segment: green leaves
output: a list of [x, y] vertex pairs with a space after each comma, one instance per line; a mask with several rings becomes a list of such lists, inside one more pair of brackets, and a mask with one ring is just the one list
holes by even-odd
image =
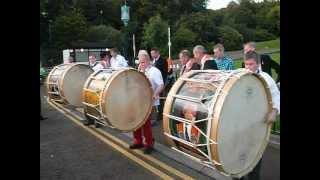
[[[127, 54], [132, 52], [132, 34], [135, 34], [136, 49], [149, 49], [152, 47], [158, 47], [165, 58], [168, 53], [168, 25], [171, 29], [172, 54], [174, 59], [180, 50], [186, 48], [190, 50], [197, 44], [202, 44], [208, 49], [212, 49], [212, 45], [218, 43], [219, 38], [223, 38], [227, 51], [235, 50], [241, 48], [242, 42], [253, 41], [263, 41], [279, 37], [280, 33], [280, 1], [262, 1], [258, 2], [251, 0], [239, 0], [231, 1], [227, 7], [219, 10], [209, 10], [205, 8], [207, 0], [127, 0], [127, 5], [130, 6], [130, 20], [128, 26], [124, 29], [120, 14], [120, 8], [125, 2], [117, 0], [52, 0], [50, 1], [40, 0], [40, 45], [43, 49], [44, 58], [48, 63], [52, 61], [56, 63], [61, 62], [62, 56], [61, 50], [72, 47], [72, 42], [87, 42], [100, 43], [107, 42], [119, 48], [121, 52], [127, 51]], [[52, 41], [48, 41], [50, 36]], [[46, 13], [45, 17], [42, 13]]]
[[119, 43], [120, 33], [120, 31], [116, 29], [111, 26], [101, 25], [97, 25], [99, 26], [91, 26], [88, 31], [87, 35], [86, 40], [92, 42], [116, 42], [113, 44]]
[[57, 47], [60, 49], [68, 48], [70, 47], [72, 42], [85, 39], [86, 34], [88, 29], [86, 21], [80, 10], [74, 9], [68, 15], [64, 15], [58, 16], [54, 22], [52, 29], [53, 31], [53, 38]]
[[169, 27], [167, 22], [161, 19], [160, 15], [157, 15], [149, 19], [148, 23], [146, 23], [144, 24], [144, 28], [142, 42], [142, 46], [146, 48], [147, 49], [154, 47], [158, 47], [160, 50], [162, 54], [164, 54], [168, 52], [167, 48], [168, 36], [168, 27]]
[[243, 41], [243, 37], [238, 31], [233, 28], [229, 26], [224, 26], [219, 28], [219, 36], [223, 38], [224, 42], [224, 46], [226, 50], [230, 50], [230, 49], [234, 50], [237, 49], [241, 49], [242, 47]]

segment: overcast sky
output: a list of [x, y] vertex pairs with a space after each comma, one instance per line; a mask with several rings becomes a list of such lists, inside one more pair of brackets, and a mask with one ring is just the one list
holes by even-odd
[[[223, 8], [227, 6], [232, 0], [208, 0], [208, 4], [207, 8], [210, 9], [214, 9], [214, 10]], [[254, 0], [257, 2], [261, 1], [263, 0]], [[239, 1], [235, 0], [233, 1], [237, 2]]]

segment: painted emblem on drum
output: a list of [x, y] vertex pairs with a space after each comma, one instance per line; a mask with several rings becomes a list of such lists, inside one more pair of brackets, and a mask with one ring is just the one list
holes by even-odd
[[245, 163], [247, 159], [247, 155], [244, 153], [242, 153], [241, 155], [240, 153], [239, 160], [241, 164], [245, 164]]
[[176, 125], [177, 131], [179, 137], [194, 144], [198, 144], [199, 143], [200, 133], [196, 127], [197, 126], [193, 123], [196, 121], [197, 107], [197, 105], [195, 104], [186, 104], [183, 108], [183, 117], [191, 122], [191, 124], [188, 124], [183, 122], [179, 123]]
[[251, 97], [253, 93], [253, 88], [252, 87], [248, 87], [246, 91], [246, 95], [247, 97]]

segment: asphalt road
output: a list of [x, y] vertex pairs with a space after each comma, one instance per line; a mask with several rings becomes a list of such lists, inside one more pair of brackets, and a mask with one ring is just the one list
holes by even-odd
[[[121, 153], [112, 146], [105, 143], [92, 134], [73, 122], [64, 115], [49, 105], [43, 97], [42, 100], [42, 114], [49, 119], [40, 122], [40, 180], [93, 180], [116, 179], [164, 179], [157, 175], [145, 167], [145, 165], [139, 164], [129, 158], [126, 154]], [[157, 159], [156, 163], [159, 161], [181, 172], [187, 176], [197, 179], [213, 179], [168, 158], [155, 151], [152, 155], [153, 158]], [[165, 174], [176, 179], [182, 179], [169, 172], [161, 171]], [[137, 156], [137, 158], [144, 163], [151, 163]], [[162, 171], [156, 164], [151, 164], [152, 167]], [[125, 151], [132, 151], [125, 147]]]
[[[102, 179], [162, 179], [153, 173], [145, 167], [133, 161], [126, 156], [109, 145], [103, 142], [93, 135], [77, 125], [61, 113], [47, 104], [46, 100], [42, 97], [42, 107], [43, 113], [48, 119], [40, 122], [40, 179], [48, 179], [52, 180], [59, 179], [73, 180]], [[268, 146], [263, 157], [262, 170], [261, 172], [262, 180], [276, 180], [280, 179], [280, 149]], [[214, 179], [188, 167], [184, 164], [179, 163], [167, 157], [160, 153], [155, 151], [151, 156], [168, 165], [195, 179]], [[157, 142], [165, 145], [164, 137], [161, 130], [162, 122], [153, 125], [154, 138]], [[44, 89], [41, 90], [43, 94]]]
[[124, 156], [89, 133], [80, 128], [54, 109], [48, 108], [49, 109], [43, 112], [48, 119], [40, 122], [40, 179], [46, 179], [50, 180], [57, 179], [73, 180], [74, 179], [78, 180], [119, 179], [128, 179], [132, 177], [136, 179], [161, 179], [134, 162], [129, 160]]

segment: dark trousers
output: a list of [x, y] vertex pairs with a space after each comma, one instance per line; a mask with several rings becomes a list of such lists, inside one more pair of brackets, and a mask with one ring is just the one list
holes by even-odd
[[40, 120], [42, 116], [41, 107], [41, 94], [40, 96]]
[[233, 178], [233, 180], [245, 180], [245, 178], [246, 176], [248, 180], [260, 180], [260, 172], [262, 161], [262, 157], [260, 160], [253, 170], [247, 175], [243, 177], [239, 178]]
[[[161, 121], [163, 118], [163, 109], [165, 101], [165, 99], [160, 99], [159, 102], [160, 100], [160, 104], [161, 105], [157, 106], [158, 111], [157, 114], [157, 121]], [[160, 95], [160, 97], [165, 97], [166, 93], [164, 92], [163, 91]]]

